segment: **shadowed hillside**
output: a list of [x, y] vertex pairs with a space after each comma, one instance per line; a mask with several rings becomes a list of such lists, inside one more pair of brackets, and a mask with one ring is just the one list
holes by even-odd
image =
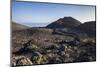
[[87, 33], [88, 36], [94, 36], [95, 38], [96, 34], [96, 21], [88, 21], [90, 22], [85, 22], [85, 23], [78, 26], [77, 28]]
[[87, 34], [87, 36], [92, 37], [96, 37], [96, 21], [88, 21], [90, 22], [86, 22], [82, 24], [80, 24], [80, 25], [69, 30], [69, 32], [79, 34], [83, 36], [83, 34]]

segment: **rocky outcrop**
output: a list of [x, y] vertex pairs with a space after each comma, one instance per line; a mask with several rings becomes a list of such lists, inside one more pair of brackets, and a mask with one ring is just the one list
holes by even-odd
[[32, 65], [32, 63], [29, 58], [28, 58], [24, 56], [19, 56], [15, 57], [12, 57], [12, 66], [19, 66], [28, 65]]
[[[57, 44], [49, 45], [48, 47], [42, 48], [42, 47], [37, 50], [34, 50], [34, 48], [31, 48], [29, 46], [25, 46], [23, 49], [23, 51], [24, 52], [18, 51], [21, 52], [21, 56], [16, 56], [18, 55], [17, 53], [13, 55], [12, 60], [12, 65], [16, 66], [27, 65], [31, 65], [46, 64], [52, 64], [56, 63], [54, 64], [63, 63], [67, 63], [78, 62], [82, 62], [95, 61], [96, 59], [96, 48], [95, 41], [91, 41], [93, 40], [89, 41], [89, 40], [80, 41], [79, 40], [80, 44], [74, 43], [74, 39], [73, 41], [67, 42], [65, 44], [65, 42], [61, 44], [59, 41]], [[30, 48], [27, 50], [29, 50], [32, 52], [28, 52], [27, 53], [26, 48]], [[32, 55], [29, 57], [27, 57], [27, 55]]]

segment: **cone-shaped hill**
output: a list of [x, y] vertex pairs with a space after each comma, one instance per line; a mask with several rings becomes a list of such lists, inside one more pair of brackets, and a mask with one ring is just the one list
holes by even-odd
[[63, 17], [65, 18], [61, 18], [56, 21], [52, 22], [51, 24], [47, 25], [47, 28], [70, 28], [75, 27], [81, 24], [81, 22], [71, 17]]

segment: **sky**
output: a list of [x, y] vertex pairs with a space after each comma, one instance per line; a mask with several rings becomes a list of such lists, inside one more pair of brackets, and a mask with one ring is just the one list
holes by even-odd
[[83, 23], [89, 21], [95, 21], [95, 6], [78, 5], [66, 4], [62, 4], [46, 3], [30, 2], [24, 2], [16, 1], [18, 2], [13, 1], [12, 4], [12, 21], [14, 21], [20, 23], [50, 23], [59, 19], [60, 18], [61, 18], [65, 17], [70, 16], [78, 20]]

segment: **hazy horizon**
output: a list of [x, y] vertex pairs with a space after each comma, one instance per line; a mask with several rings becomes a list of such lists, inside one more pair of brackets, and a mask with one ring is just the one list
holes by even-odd
[[78, 20], [83, 23], [89, 21], [95, 21], [95, 6], [78, 5], [67, 4], [65, 5], [66, 4], [62, 4], [46, 3], [30, 2], [24, 2], [16, 1], [18, 2], [13, 1], [12, 4], [12, 21], [14, 21], [21, 24], [30, 23], [28, 24], [33, 23], [33, 24], [35, 23], [39, 24], [39, 23], [43, 24], [41, 23], [46, 23], [48, 24], [57, 20], [60, 18], [61, 18], [65, 17], [70, 16]]
[[48, 25], [50, 23], [40, 23], [42, 22], [38, 23], [40, 22], [36, 23], [28, 22], [30, 23], [20, 23], [20, 24], [31, 27], [44, 27]]

